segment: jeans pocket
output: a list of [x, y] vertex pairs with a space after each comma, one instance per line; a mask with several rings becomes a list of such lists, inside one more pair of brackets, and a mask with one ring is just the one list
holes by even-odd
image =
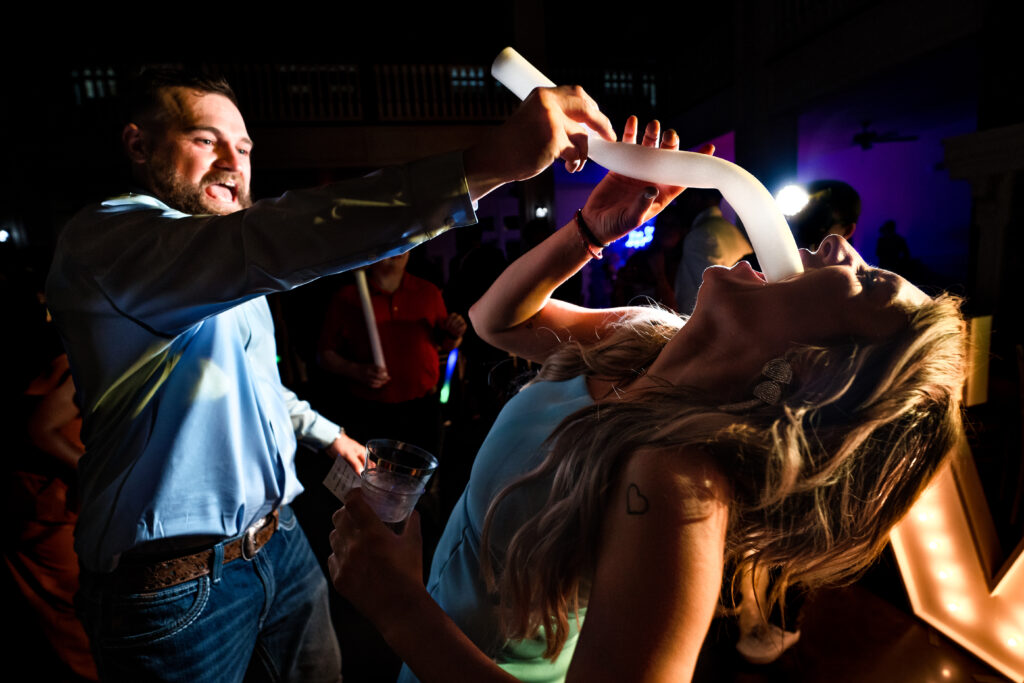
[[188, 582], [156, 591], [143, 593], [108, 595], [103, 602], [100, 632], [103, 646], [111, 648], [125, 648], [150, 644], [171, 637], [185, 629], [199, 618], [207, 604], [210, 596], [210, 579], [208, 575]]
[[278, 527], [281, 529], [288, 531], [294, 529], [297, 523], [297, 517], [292, 509], [289, 505], [285, 505], [280, 508], [279, 512]]

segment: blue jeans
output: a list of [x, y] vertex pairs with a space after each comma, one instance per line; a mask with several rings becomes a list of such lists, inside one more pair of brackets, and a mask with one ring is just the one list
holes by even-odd
[[341, 657], [328, 609], [328, 585], [291, 508], [285, 506], [280, 510], [279, 529], [252, 560], [236, 559], [203, 577], [155, 592], [123, 594], [109, 578], [83, 572], [78, 609], [89, 634], [101, 681], [180, 681], [190, 683], [249, 681], [340, 681]]

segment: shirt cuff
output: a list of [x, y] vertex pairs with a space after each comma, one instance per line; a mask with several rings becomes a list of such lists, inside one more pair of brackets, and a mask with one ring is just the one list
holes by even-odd
[[439, 217], [441, 228], [427, 237], [433, 237], [451, 228], [471, 225], [477, 223], [476, 203], [471, 200], [463, 165], [463, 151], [456, 151], [412, 162], [408, 166], [411, 185], [416, 196], [442, 198], [441, 204], [444, 214]]
[[341, 427], [321, 415], [318, 414], [311, 426], [298, 438], [305, 443], [320, 448], [325, 448], [334, 442], [334, 440], [344, 431]]

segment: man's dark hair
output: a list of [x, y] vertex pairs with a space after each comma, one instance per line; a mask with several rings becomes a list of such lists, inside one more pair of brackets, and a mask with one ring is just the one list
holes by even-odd
[[841, 224], [850, 224], [858, 221], [861, 210], [861, 200], [859, 194], [853, 187], [843, 181], [835, 180], [816, 180], [809, 184], [807, 190], [812, 197], [819, 197], [818, 201], [826, 202], [832, 212], [835, 222]]
[[806, 189], [810, 197], [807, 206], [788, 220], [796, 237], [798, 246], [815, 249], [829, 232], [832, 225], [852, 225], [858, 221], [861, 210], [861, 199], [856, 190], [847, 183], [837, 180], [817, 180], [808, 184]]
[[168, 88], [182, 87], [206, 93], [220, 94], [228, 98], [237, 108], [238, 102], [234, 92], [224, 77], [196, 70], [160, 68], [147, 68], [127, 84], [124, 97], [125, 121], [140, 124], [162, 121], [165, 108], [161, 95], [161, 91]]

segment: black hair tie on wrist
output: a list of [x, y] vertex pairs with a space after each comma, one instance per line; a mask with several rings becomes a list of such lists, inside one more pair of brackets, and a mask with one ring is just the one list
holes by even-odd
[[604, 249], [607, 245], [600, 242], [591, 230], [585, 221], [582, 214], [582, 208], [577, 209], [575, 216], [577, 223], [581, 233], [590, 244], [599, 249]]
[[598, 259], [602, 259], [604, 245], [600, 242], [586, 224], [582, 214], [582, 209], [578, 209], [575, 216], [576, 223], [582, 244], [591, 258]]

